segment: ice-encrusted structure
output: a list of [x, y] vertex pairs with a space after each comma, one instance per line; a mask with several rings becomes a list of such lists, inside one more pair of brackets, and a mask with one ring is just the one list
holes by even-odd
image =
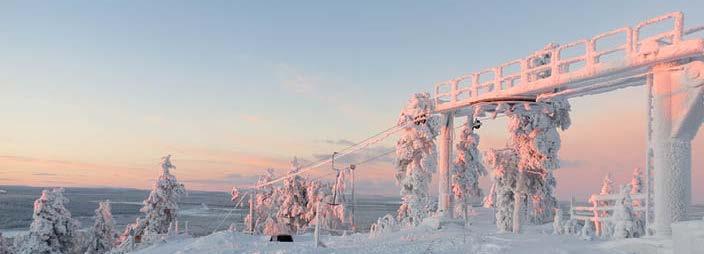
[[428, 93], [419, 93], [412, 96], [399, 116], [398, 124], [405, 127], [396, 145], [396, 181], [401, 187], [402, 202], [397, 215], [400, 222], [405, 225], [416, 226], [431, 212], [431, 205], [429, 191], [429, 186], [433, 174], [437, 168], [437, 156], [434, 138], [437, 134], [440, 121], [439, 116], [433, 115], [434, 105]]
[[79, 228], [79, 222], [72, 218], [71, 214], [65, 207], [69, 200], [65, 197], [63, 188], [55, 188], [55, 189], [43, 191], [41, 197], [34, 202], [33, 222], [31, 224], [28, 234], [15, 239], [15, 245], [17, 253], [24, 254], [47, 253], [52, 254], [77, 253], [81, 251]]
[[98, 208], [95, 211], [94, 224], [90, 231], [88, 247], [87, 246], [86, 254], [101, 254], [109, 252], [114, 247], [116, 232], [110, 205], [109, 201], [101, 201]]
[[460, 131], [458, 143], [456, 145], [456, 157], [452, 165], [452, 191], [455, 202], [455, 209], [454, 216], [460, 218], [464, 218], [469, 201], [473, 198], [481, 198], [483, 193], [479, 186], [479, 178], [487, 174], [487, 172], [482, 162], [478, 146], [480, 140], [478, 135], [473, 132], [472, 119], [467, 118], [467, 123]]
[[513, 220], [514, 198], [518, 172], [517, 168], [518, 164], [518, 158], [516, 152], [512, 149], [508, 149], [496, 150], [492, 149], [484, 153], [484, 159], [487, 166], [493, 169], [492, 173], [494, 182], [495, 194], [493, 201], [493, 206], [495, 209], [496, 224], [499, 231], [504, 232], [512, 231]]
[[[557, 201], [554, 195], [556, 183], [552, 170], [559, 168], [558, 152], [561, 144], [558, 129], [565, 131], [572, 124], [569, 116], [570, 106], [565, 99], [546, 102], [542, 111], [519, 111], [509, 115], [509, 144], [518, 154], [519, 161], [518, 166], [519, 173], [516, 191], [521, 198], [516, 200], [522, 201], [525, 197], [528, 201], [530, 221], [537, 224], [545, 223], [552, 219], [554, 210], [557, 206]], [[520, 207], [522, 202], [515, 204]], [[514, 216], [520, 216], [520, 212]]]
[[176, 177], [169, 172], [176, 167], [171, 163], [171, 155], [162, 157], [161, 168], [161, 174], [153, 186], [149, 195], [143, 202], [143, 207], [139, 210], [144, 214], [144, 218], [138, 218], [135, 223], [128, 225], [122, 235], [119, 237], [120, 249], [127, 249], [131, 248], [136, 244], [153, 241], [168, 233], [170, 228], [177, 220], [178, 202], [181, 197], [186, 194], [186, 190], [183, 184], [177, 181]]

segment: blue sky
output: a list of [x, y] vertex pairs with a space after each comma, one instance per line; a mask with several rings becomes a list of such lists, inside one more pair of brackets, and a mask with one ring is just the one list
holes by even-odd
[[[174, 152], [176, 165], [181, 157], [184, 178], [202, 181], [231, 174], [248, 176], [265, 163], [247, 164], [232, 158], [271, 160], [272, 167], [284, 165], [293, 154], [311, 160], [312, 156], [340, 148], [323, 140], [360, 140], [395, 123], [396, 115], [411, 93], [430, 90], [434, 82], [520, 58], [551, 42], [566, 43], [673, 11], [684, 11], [687, 24], [704, 24], [704, 1], [289, 1], [3, 1], [0, 8], [0, 156], [47, 161], [60, 161], [84, 166], [53, 166], [56, 175], [85, 174], [81, 181], [51, 180], [69, 185], [90, 185], [97, 169], [116, 174], [123, 186], [141, 187], [148, 182], [131, 183], [130, 177], [153, 174], [139, 170], [153, 167], [161, 155]], [[618, 113], [640, 118], [643, 113], [642, 90], [632, 89], [613, 95], [583, 98], [573, 102], [576, 122], [592, 122], [619, 105]], [[0, 184], [42, 184], [42, 179], [27, 180], [29, 171], [50, 171], [42, 165], [6, 163], [7, 176], [3, 177], [0, 163]], [[590, 159], [584, 152], [596, 149], [596, 141], [586, 140], [571, 147], [566, 160], [577, 161]], [[488, 146], [504, 143], [502, 122], [498, 121], [482, 134]], [[639, 155], [637, 149], [630, 160], [604, 159], [604, 165], [617, 164], [629, 172]], [[567, 146], [580, 135], [593, 135], [587, 127], [576, 127], [575, 134], [565, 133]], [[605, 130], [598, 133], [622, 137], [616, 130]], [[696, 189], [695, 197], [704, 200], [704, 189]], [[597, 188], [585, 184], [582, 193]], [[698, 150], [702, 139], [700, 134], [694, 144]], [[377, 169], [391, 171], [388, 164]], [[610, 170], [601, 168], [598, 175]]]

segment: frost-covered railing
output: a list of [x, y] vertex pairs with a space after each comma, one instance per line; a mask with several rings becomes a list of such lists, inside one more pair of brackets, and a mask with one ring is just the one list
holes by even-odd
[[[586, 39], [577, 41], [559, 46], [551, 45], [527, 57], [507, 62], [498, 66], [435, 84], [434, 89], [434, 100], [439, 111], [470, 105], [474, 103], [494, 99], [509, 98], [513, 96], [524, 96], [533, 88], [543, 88], [548, 89], [554, 86], [577, 80], [591, 78], [602, 74], [614, 72], [637, 65], [646, 65], [651, 61], [660, 60], [647, 58], [649, 54], [664, 46], [677, 46], [682, 43], [684, 35], [694, 34], [698, 40], [704, 38], [703, 27], [683, 31], [683, 13], [675, 12], [642, 22], [633, 27], [623, 27]], [[662, 25], [666, 25], [665, 31], [653, 33], [649, 30], [658, 29], [663, 30]], [[682, 54], [689, 52], [674, 52]]]
[[[593, 204], [590, 206], [575, 206], [575, 198], [571, 199], [569, 212], [570, 218], [575, 220], [594, 223], [597, 235], [599, 235], [601, 231], [601, 223], [611, 220], [611, 216], [616, 207], [615, 204], [618, 200], [622, 200], [624, 196], [620, 194], [595, 194], [590, 197], [589, 201]], [[638, 212], [645, 211], [645, 203], [646, 195], [642, 193], [637, 194], [629, 194], [633, 203], [633, 210]]]

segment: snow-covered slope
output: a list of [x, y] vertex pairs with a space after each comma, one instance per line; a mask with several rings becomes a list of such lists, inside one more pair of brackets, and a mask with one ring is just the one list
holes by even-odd
[[186, 239], [177, 239], [160, 243], [135, 253], [303, 253], [488, 253], [568, 253], [572, 254], [613, 253], [624, 253], [619, 251], [602, 248], [598, 241], [583, 241], [573, 236], [552, 234], [552, 227], [550, 223], [540, 226], [526, 226], [522, 234], [518, 235], [510, 233], [496, 233], [496, 229], [493, 224], [492, 209], [476, 208], [478, 213], [472, 219], [475, 223], [466, 231], [462, 226], [450, 224], [439, 230], [422, 225], [414, 229], [394, 232], [370, 239], [368, 234], [356, 234], [344, 236], [324, 236], [320, 238], [328, 248], [314, 248], [312, 233], [295, 237], [295, 243], [283, 243], [269, 242], [268, 237], [247, 235], [239, 232], [219, 232], [205, 237]]

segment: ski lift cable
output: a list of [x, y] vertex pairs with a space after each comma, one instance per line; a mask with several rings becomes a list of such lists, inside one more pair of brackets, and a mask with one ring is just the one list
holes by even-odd
[[[409, 122], [396, 125], [368, 138], [361, 142], [353, 145], [345, 149], [345, 152], [337, 152], [336, 158], [344, 157], [350, 154], [364, 149], [385, 139], [391, 135], [401, 130], [408, 124], [412, 124], [419, 120], [422, 120], [428, 117], [423, 117]], [[333, 158], [331, 158], [318, 161], [300, 169], [297, 171], [259, 185], [253, 187], [258, 188], [274, 184], [282, 181], [288, 178], [302, 174], [317, 168], [331, 162]], [[377, 159], [394, 151], [396, 149], [386, 152], [382, 155], [364, 161], [364, 163], [372, 160]], [[496, 117], [492, 117], [476, 118], [480, 120], [493, 119], [504, 117], [504, 115]], [[454, 129], [457, 129], [464, 126], [462, 124]]]

